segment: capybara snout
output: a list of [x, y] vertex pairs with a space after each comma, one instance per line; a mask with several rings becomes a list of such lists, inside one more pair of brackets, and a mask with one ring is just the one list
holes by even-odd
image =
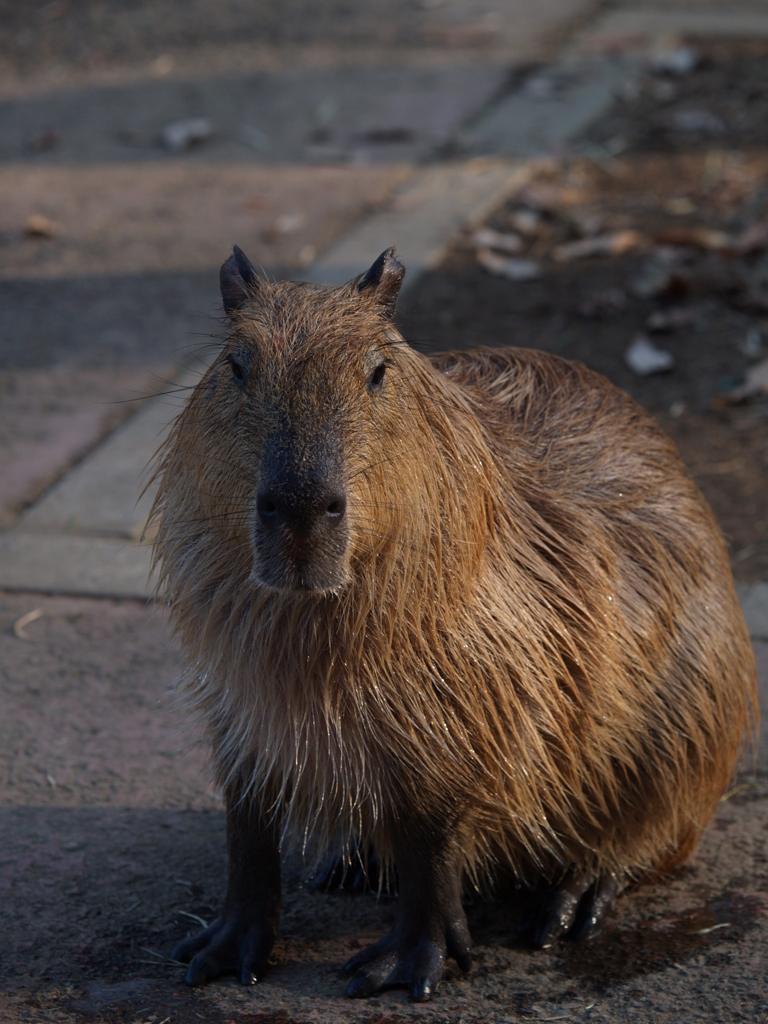
[[295, 430], [289, 428], [267, 441], [261, 463], [255, 500], [254, 547], [258, 578], [264, 584], [288, 589], [329, 590], [344, 584], [346, 579], [345, 560], [349, 539], [346, 490], [343, 460], [328, 431], [307, 441], [306, 437], [297, 438]]

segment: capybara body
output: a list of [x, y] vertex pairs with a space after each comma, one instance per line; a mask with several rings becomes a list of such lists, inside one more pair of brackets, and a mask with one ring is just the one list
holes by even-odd
[[247, 982], [260, 978], [274, 940], [279, 912], [279, 845], [286, 835], [371, 846], [397, 866], [400, 901], [394, 931], [352, 961], [351, 995], [365, 995], [389, 983], [409, 986], [415, 999], [428, 999], [441, 977], [446, 954], [469, 966], [469, 938], [460, 899], [462, 884], [482, 884], [500, 870], [554, 887], [536, 936], [540, 946], [571, 927], [578, 909], [586, 936], [626, 880], [669, 869], [689, 856], [731, 776], [755, 709], [755, 665], [718, 526], [667, 435], [632, 399], [587, 368], [542, 352], [513, 348], [424, 356], [408, 347], [391, 323], [403, 269], [388, 250], [366, 274], [341, 288], [260, 281], [239, 249], [221, 270], [230, 336], [174, 425], [160, 459], [156, 554], [186, 663], [185, 685], [211, 736], [214, 764], [228, 803], [229, 882], [224, 914], [210, 929], [178, 948], [192, 984], [232, 968]]

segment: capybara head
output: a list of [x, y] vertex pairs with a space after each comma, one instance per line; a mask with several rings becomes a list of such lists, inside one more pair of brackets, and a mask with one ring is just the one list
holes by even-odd
[[252, 583], [277, 590], [337, 594], [395, 543], [423, 551], [429, 549], [429, 537], [408, 537], [408, 527], [434, 533], [434, 516], [448, 514], [437, 497], [445, 446], [429, 444], [442, 431], [435, 377], [395, 330], [392, 319], [404, 270], [390, 248], [366, 272], [341, 288], [330, 289], [306, 283], [272, 282], [261, 279], [238, 247], [221, 269], [221, 289], [229, 333], [221, 352], [183, 414], [186, 462], [194, 466], [192, 486], [201, 515], [235, 542], [241, 557], [252, 559]]

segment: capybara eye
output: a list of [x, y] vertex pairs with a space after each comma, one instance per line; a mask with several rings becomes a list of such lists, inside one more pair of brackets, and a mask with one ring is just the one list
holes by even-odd
[[229, 355], [227, 358], [232, 370], [232, 375], [238, 387], [243, 388], [246, 384], [248, 375], [245, 367], [233, 355]]
[[370, 377], [368, 385], [371, 390], [379, 389], [381, 387], [384, 377], [386, 368], [386, 364], [383, 362], [375, 368]]

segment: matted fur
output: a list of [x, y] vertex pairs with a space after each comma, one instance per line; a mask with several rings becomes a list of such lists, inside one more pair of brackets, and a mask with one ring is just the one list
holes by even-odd
[[[369, 293], [289, 283], [265, 284], [232, 320], [230, 338], [179, 416], [160, 454], [155, 556], [186, 662], [183, 686], [210, 732], [217, 775], [222, 784], [237, 779], [251, 801], [279, 818], [285, 831], [323, 844], [343, 834], [389, 851], [389, 825], [406, 807], [454, 821], [466, 875], [473, 880], [503, 864], [525, 879], [556, 878], [566, 870], [634, 876], [671, 867], [690, 854], [736, 766], [740, 743], [756, 718], [755, 666], [719, 529], [667, 436], [635, 402], [596, 373], [549, 354], [514, 348], [423, 357], [405, 344]], [[279, 590], [260, 584], [252, 531], [264, 440], [283, 424], [315, 436], [327, 429], [341, 439], [350, 536], [343, 584], [328, 592]], [[248, 386], [236, 388], [225, 356], [236, 349], [249, 364]], [[384, 355], [388, 365], [383, 387], [373, 395], [365, 386], [371, 364]]]

